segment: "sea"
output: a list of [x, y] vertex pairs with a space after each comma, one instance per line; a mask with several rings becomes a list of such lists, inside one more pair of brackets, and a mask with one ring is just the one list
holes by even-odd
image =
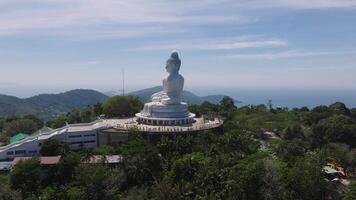
[[237, 106], [264, 104], [267, 104], [270, 99], [274, 107], [286, 107], [291, 109], [297, 107], [301, 107], [305, 106], [311, 108], [320, 105], [329, 105], [336, 102], [341, 102], [345, 103], [347, 107], [352, 108], [356, 108], [356, 89], [324, 89], [313, 88], [315, 89], [307, 88], [192, 88], [189, 90], [200, 96], [210, 95], [217, 94], [221, 94], [229, 96], [233, 98], [238, 101]]
[[[214, 95], [226, 95], [235, 99], [237, 103], [237, 106], [264, 104], [271, 100], [274, 107], [286, 107], [291, 109], [297, 107], [301, 107], [306, 106], [310, 108], [320, 105], [329, 105], [337, 101], [345, 103], [350, 108], [356, 108], [356, 87], [351, 89], [323, 88], [277, 88], [249, 87], [251, 88], [243, 87], [190, 87], [188, 86], [184, 89], [192, 92], [197, 95], [201, 96]], [[22, 98], [24, 98], [43, 93], [57, 93], [67, 91], [74, 88], [69, 87], [67, 88], [47, 88], [33, 87], [29, 88], [7, 87], [0, 85], [0, 94], [4, 94], [16, 96]], [[95, 87], [86, 87], [91, 89], [95, 89], [102, 92], [120, 88], [119, 86], [115, 87], [110, 87], [105, 88]], [[133, 91], [145, 88], [141, 86], [142, 87], [128, 88], [128, 91]]]

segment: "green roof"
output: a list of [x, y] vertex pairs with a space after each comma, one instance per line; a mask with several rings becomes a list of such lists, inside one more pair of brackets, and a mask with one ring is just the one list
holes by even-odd
[[19, 133], [15, 135], [11, 137], [10, 137], [9, 141], [10, 139], [10, 143], [14, 143], [15, 142], [26, 138], [30, 136], [30, 135], [22, 133]]

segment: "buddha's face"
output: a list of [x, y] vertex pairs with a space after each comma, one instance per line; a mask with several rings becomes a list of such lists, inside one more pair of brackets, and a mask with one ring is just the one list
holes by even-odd
[[168, 61], [167, 60], [166, 67], [166, 71], [170, 74], [178, 73], [178, 67], [175, 63]]

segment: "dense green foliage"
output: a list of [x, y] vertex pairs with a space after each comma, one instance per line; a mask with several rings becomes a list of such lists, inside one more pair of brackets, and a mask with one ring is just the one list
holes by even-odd
[[105, 101], [102, 106], [103, 112], [107, 117], [124, 117], [133, 116], [141, 110], [143, 106], [142, 102], [135, 96], [114, 96]]
[[83, 123], [87, 123], [92, 121], [96, 119], [101, 113], [101, 103], [98, 103], [93, 106], [88, 106], [85, 108], [79, 109], [75, 109], [65, 114], [62, 114], [57, 117], [53, 119], [48, 121], [46, 125], [52, 128], [59, 128], [65, 126], [68, 122], [68, 124]]
[[[23, 99], [12, 96], [9, 96], [0, 94], [0, 118], [11, 114], [15, 114], [21, 116], [28, 114], [32, 114], [37, 116], [44, 121], [51, 120], [59, 115], [70, 111], [74, 109], [83, 108], [89, 105], [93, 105], [97, 103], [101, 103], [109, 98], [110, 94], [107, 95], [94, 90], [80, 89], [73, 90], [57, 94], [42, 94]], [[183, 91], [184, 101], [196, 104], [200, 104], [204, 101], [208, 101], [214, 103], [218, 103], [222, 99], [223, 95], [214, 95], [203, 97], [198, 96], [188, 91]], [[148, 101], [153, 93], [161, 91], [163, 87], [154, 87], [128, 93], [131, 96], [136, 96], [143, 102]]]
[[32, 134], [39, 129], [44, 125], [42, 120], [33, 115], [26, 115], [22, 117], [18, 117], [14, 115], [9, 115], [9, 116], [2, 118], [0, 118], [0, 141], [4, 142], [8, 142], [8, 138], [15, 135], [19, 133]]
[[[341, 103], [336, 103], [330, 106], [320, 106], [310, 110], [306, 108], [295, 109], [269, 108], [265, 105], [247, 106], [236, 108], [230, 98], [226, 97], [218, 105], [207, 103], [189, 106], [190, 108], [206, 116], [220, 116], [225, 119], [224, 133], [208, 131], [203, 134], [192, 136], [164, 137], [155, 145], [149, 144], [137, 134], [131, 134], [128, 143], [116, 148], [104, 146], [91, 150], [82, 150], [75, 152], [66, 150], [63, 154], [63, 145], [54, 141], [48, 141], [41, 149], [49, 155], [62, 154], [62, 161], [57, 166], [41, 166], [36, 159], [23, 162], [16, 166], [10, 174], [11, 191], [6, 185], [1, 191], [15, 199], [19, 195], [16, 190], [26, 199], [142, 199], [202, 199], [281, 200], [288, 199], [299, 200], [324, 199], [328, 193], [331, 182], [326, 179], [323, 168], [328, 162], [336, 163], [344, 168], [347, 175], [356, 170], [355, 121], [354, 111]], [[79, 164], [93, 154], [110, 154], [115, 153], [122, 155], [123, 159], [119, 165], [111, 166], [104, 164]], [[344, 192], [342, 199], [355, 199], [355, 186], [353, 182]], [[114, 98], [113, 104], [121, 108], [121, 99]], [[274, 138], [266, 140], [265, 136], [266, 132], [273, 132]]]
[[107, 117], [127, 117], [132, 116], [136, 113], [139, 112], [143, 105], [136, 96], [115, 96], [108, 99], [103, 103], [97, 103], [92, 106], [88, 106], [85, 108], [75, 109], [65, 114], [62, 114], [55, 118], [47, 122], [47, 126], [54, 128], [59, 128], [65, 126], [66, 124], [85, 123], [91, 122], [97, 119], [99, 116], [104, 114]]
[[67, 153], [70, 149], [68, 144], [67, 143], [63, 143], [55, 139], [54, 139], [51, 138], [45, 141], [44, 141], [41, 147], [40, 152], [42, 156], [50, 156], [63, 155]]
[[101, 93], [94, 90], [77, 89], [66, 92], [57, 94], [42, 94], [31, 97], [30, 98], [22, 99], [15, 97], [3, 95], [0, 94], [0, 116], [5, 116], [12, 113], [21, 116], [28, 114], [32, 114], [37, 116], [43, 120], [48, 120], [61, 113], [67, 112], [73, 109], [78, 108], [86, 107], [88, 105], [92, 105], [96, 103], [105, 101], [108, 97]]

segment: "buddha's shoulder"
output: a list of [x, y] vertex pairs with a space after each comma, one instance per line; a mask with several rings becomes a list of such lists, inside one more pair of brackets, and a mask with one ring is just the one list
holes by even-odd
[[174, 81], [178, 83], [183, 83], [184, 81], [184, 77], [179, 74], [175, 77]]
[[178, 74], [177, 74], [173, 76], [169, 76], [168, 79], [167, 77], [168, 81], [184, 81], [184, 77], [182, 75]]
[[182, 75], [178, 74], [176, 78], [178, 80], [184, 80], [184, 77]]

